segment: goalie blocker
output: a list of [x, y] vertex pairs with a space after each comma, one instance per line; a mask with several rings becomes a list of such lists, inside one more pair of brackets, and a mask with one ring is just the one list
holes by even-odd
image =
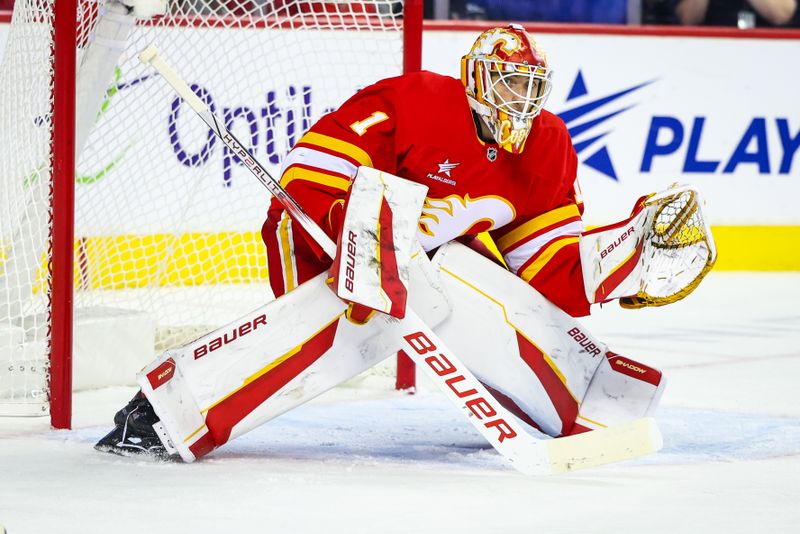
[[[401, 268], [391, 271], [407, 290], [409, 304], [459, 358], [497, 400], [521, 421], [552, 436], [563, 436], [631, 421], [653, 412], [665, 384], [659, 371], [611, 352], [571, 316], [558, 309], [522, 280], [463, 245], [451, 243], [440, 248], [431, 262], [422, 252], [408, 257], [409, 227], [395, 227], [397, 261]], [[182, 348], [165, 353], [138, 376], [138, 381], [164, 427], [157, 428], [168, 448], [189, 462], [375, 365], [404, 346], [394, 330], [375, 320], [362, 325], [348, 319], [348, 305], [333, 294], [323, 273], [300, 287], [233, 323]], [[449, 387], [482, 422], [490, 437], [502, 442], [525, 438], [515, 431], [518, 421], [505, 421], [492, 404], [472, 389], [441, 355], [431, 354], [425, 360], [437, 374], [445, 378]], [[405, 304], [402, 290], [393, 291], [388, 300], [380, 272], [368, 277], [362, 291], [349, 291], [347, 297], [389, 314]], [[380, 265], [372, 256], [389, 248], [367, 238], [379, 235], [366, 223], [357, 232], [364, 247], [351, 251], [360, 276], [371, 266]], [[352, 188], [351, 196], [381, 198], [358, 184], [372, 169], [362, 169]], [[391, 209], [399, 211], [418, 193], [387, 195]], [[348, 259], [341, 257], [334, 268], [341, 286], [354, 279], [341, 266]], [[404, 348], [427, 351], [432, 341], [414, 337]], [[404, 181], [391, 176], [392, 190], [401, 191]], [[366, 209], [356, 201], [345, 216]], [[353, 220], [369, 221], [378, 219], [360, 216]], [[647, 443], [647, 453], [658, 447]], [[395, 213], [394, 221], [406, 219]]]

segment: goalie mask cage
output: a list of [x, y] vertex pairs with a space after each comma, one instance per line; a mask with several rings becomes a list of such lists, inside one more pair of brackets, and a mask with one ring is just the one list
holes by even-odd
[[[186, 342], [223, 325], [270, 300], [265, 257], [259, 231], [270, 199], [266, 191], [155, 73], [137, 61], [136, 54], [153, 41], [236, 135], [276, 174], [288, 149], [314, 121], [365, 85], [405, 70], [419, 70], [421, 57], [422, 0], [361, 0], [339, 1], [295, 0], [168, 0], [164, 15], [133, 17], [127, 8], [111, 0], [17, 0], [0, 69], [0, 410], [0, 415], [45, 415], [49, 411], [54, 428], [71, 427], [71, 391], [132, 382], [134, 373], [164, 350]], [[413, 370], [406, 361], [397, 371], [398, 388], [413, 386]], [[139, 1], [146, 9], [158, 0]]]

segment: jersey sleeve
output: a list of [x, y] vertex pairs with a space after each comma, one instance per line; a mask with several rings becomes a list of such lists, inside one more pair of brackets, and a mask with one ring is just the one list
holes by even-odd
[[589, 315], [590, 304], [585, 296], [579, 249], [579, 238], [584, 229], [582, 218], [583, 204], [576, 176], [577, 158], [569, 141], [564, 150], [564, 163], [559, 170], [562, 175], [560, 187], [554, 188], [552, 197], [546, 204], [551, 208], [539, 214], [516, 222], [493, 232], [492, 236], [509, 269], [534, 287], [552, 302], [574, 317]]
[[[365, 165], [393, 173], [397, 162], [394, 150], [395, 110], [392, 104], [392, 89], [390, 81], [384, 81], [361, 90], [338, 109], [321, 118], [295, 145], [284, 160], [280, 183], [307, 213], [334, 240], [341, 222], [345, 197], [359, 166]], [[324, 253], [300, 227], [295, 230], [303, 236], [320, 259], [324, 258]], [[268, 217], [277, 219], [281, 217], [282, 207], [278, 201], [273, 199]]]

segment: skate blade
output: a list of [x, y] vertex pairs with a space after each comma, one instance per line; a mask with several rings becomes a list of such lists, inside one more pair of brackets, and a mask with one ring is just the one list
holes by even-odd
[[179, 455], [171, 455], [165, 451], [161, 452], [151, 451], [135, 447], [121, 447], [117, 445], [111, 445], [98, 443], [93, 447], [97, 451], [123, 457], [149, 461], [156, 463], [168, 463], [175, 462], [177, 463], [181, 461]]

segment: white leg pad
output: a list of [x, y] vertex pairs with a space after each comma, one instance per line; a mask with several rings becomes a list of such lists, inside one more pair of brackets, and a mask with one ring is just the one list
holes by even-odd
[[617, 424], [653, 414], [659, 403], [667, 381], [660, 371], [625, 357], [609, 352], [593, 377], [579, 410], [578, 423], [592, 429], [600, 428]]
[[[177, 452], [185, 462], [192, 462], [203, 454], [197, 449], [210, 441], [209, 430], [191, 389], [186, 382], [183, 372], [169, 351], [149, 365], [137, 376], [137, 381], [161, 420], [156, 431], [170, 454]], [[177, 361], [182, 361], [177, 354]]]
[[579, 322], [555, 306], [523, 280], [481, 255], [458, 243], [450, 243], [440, 248], [433, 261], [439, 268], [453, 311], [449, 318], [434, 330], [463, 361], [479, 380], [496, 392], [509, 410], [550, 435], [558, 436], [571, 430], [581, 401], [598, 366], [603, 362], [607, 347], [589, 334]]
[[[615, 423], [629, 421], [649, 413], [656, 405], [664, 384], [660, 372], [618, 355], [607, 358], [608, 348], [604, 343], [593, 337], [581, 323], [551, 303], [527, 283], [488, 259], [458, 243], [450, 243], [440, 248], [433, 261], [440, 271], [442, 280], [452, 306], [452, 313], [435, 331], [475, 374], [513, 414], [553, 436], [568, 434], [580, 429], [575, 423], [592, 429]], [[592, 419], [596, 424], [585, 421], [581, 417]]]
[[[325, 272], [296, 289], [235, 321], [180, 348], [168, 351], [137, 375], [137, 381], [163, 424], [164, 431], [183, 460], [191, 462], [230, 440], [303, 403], [368, 369], [397, 352], [401, 344], [391, 331], [384, 332], [383, 322], [374, 319], [363, 325], [352, 324], [344, 315], [347, 305], [325, 285]], [[429, 288], [419, 293], [426, 298], [408, 297], [410, 302], [426, 322], [439, 323], [450, 310], [426, 256], [422, 254], [413, 259], [411, 269], [412, 287]]]

